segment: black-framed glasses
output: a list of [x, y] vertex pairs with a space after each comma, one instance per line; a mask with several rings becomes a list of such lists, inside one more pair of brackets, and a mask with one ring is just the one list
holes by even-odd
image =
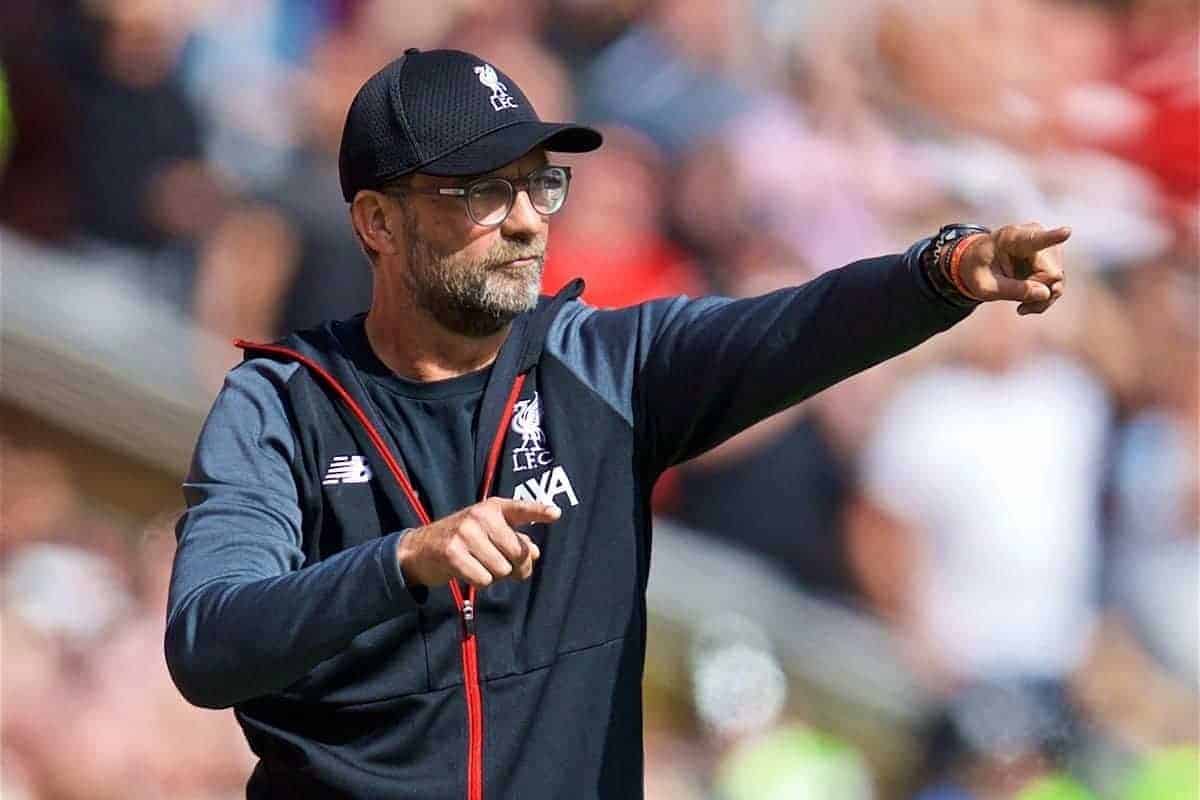
[[551, 215], [562, 209], [567, 197], [571, 176], [571, 168], [564, 166], [548, 165], [533, 170], [524, 177], [512, 179], [498, 176], [486, 176], [471, 181], [461, 186], [426, 188], [403, 186], [399, 192], [440, 196], [461, 197], [465, 202], [468, 215], [475, 224], [486, 227], [496, 227], [504, 223], [513, 208], [518, 191], [525, 190], [534, 209], [540, 214]]

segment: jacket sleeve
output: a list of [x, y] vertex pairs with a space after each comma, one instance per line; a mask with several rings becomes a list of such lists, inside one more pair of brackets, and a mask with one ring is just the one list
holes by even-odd
[[827, 272], [805, 284], [749, 299], [708, 298], [692, 301], [683, 297], [642, 306], [640, 363], [636, 406], [650, 469], [660, 471], [706, 451], [758, 421], [878, 363], [906, 351], [966, 317], [971, 309], [959, 308], [938, 295], [921, 269], [919, 255], [929, 240], [922, 240], [903, 254], [867, 259]]
[[171, 578], [165, 645], [166, 663], [179, 690], [192, 704], [219, 709], [289, 686], [321, 662], [341, 652], [356, 635], [416, 606], [412, 594], [407, 591], [395, 555], [400, 532], [367, 542], [306, 567], [301, 545], [301, 511], [291, 466], [297, 450], [281, 390], [296, 367], [259, 359], [242, 365], [230, 373], [202, 430], [184, 490], [188, 508], [176, 526], [178, 544]]

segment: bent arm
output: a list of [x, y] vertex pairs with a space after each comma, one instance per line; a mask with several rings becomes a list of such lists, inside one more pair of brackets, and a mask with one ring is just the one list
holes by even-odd
[[367, 542], [306, 567], [301, 542], [301, 511], [292, 468], [296, 447], [280, 391], [296, 366], [255, 360], [231, 372], [202, 430], [184, 492], [189, 506], [176, 527], [178, 543], [171, 580], [165, 647], [167, 666], [180, 692], [193, 704], [213, 708], [226, 707], [291, 685], [320, 663], [342, 651], [355, 636], [416, 606], [406, 587], [395, 556], [400, 532]]

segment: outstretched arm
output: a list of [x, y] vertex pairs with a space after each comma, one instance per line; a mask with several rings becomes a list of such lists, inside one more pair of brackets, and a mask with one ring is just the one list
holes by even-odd
[[934, 254], [932, 240], [920, 241], [904, 254], [864, 260], [830, 271], [803, 285], [748, 299], [708, 298], [691, 302], [683, 298], [642, 305], [639, 325], [642, 354], [636, 402], [650, 470], [661, 470], [702, 453], [749, 426], [848, 377], [906, 351], [964, 319], [979, 301], [1004, 300], [1019, 302], [1019, 313], [1042, 313], [1061, 296], [1064, 285], [1061, 263], [1049, 249], [1070, 235], [1064, 228], [1049, 232], [1033, 225], [1010, 227], [960, 240]]

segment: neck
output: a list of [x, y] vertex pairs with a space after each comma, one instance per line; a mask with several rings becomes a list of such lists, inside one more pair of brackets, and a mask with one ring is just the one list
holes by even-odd
[[426, 382], [448, 379], [484, 368], [494, 361], [509, 332], [510, 324], [490, 336], [476, 338], [462, 335], [446, 329], [425, 311], [413, 305], [390, 309], [376, 299], [366, 317], [366, 335], [377, 357], [393, 372], [408, 379]]

